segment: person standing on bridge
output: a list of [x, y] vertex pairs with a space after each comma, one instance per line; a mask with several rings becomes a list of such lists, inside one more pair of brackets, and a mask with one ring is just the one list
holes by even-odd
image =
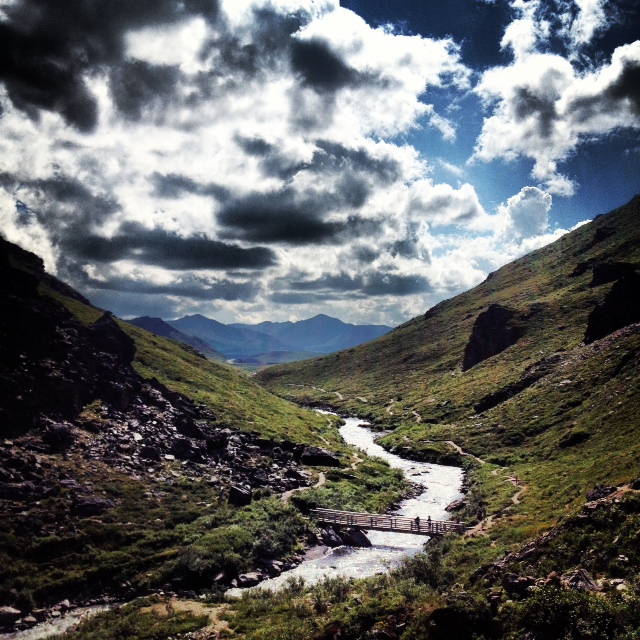
[[418, 531], [420, 531], [420, 517], [418, 516], [416, 516], [415, 520], [416, 526]]
[[431, 517], [430, 514], [427, 518], [428, 531], [431, 531], [432, 524], [431, 521]]

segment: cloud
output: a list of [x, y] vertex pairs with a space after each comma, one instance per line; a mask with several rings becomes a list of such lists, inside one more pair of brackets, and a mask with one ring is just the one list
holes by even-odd
[[532, 176], [540, 181], [550, 191], [559, 195], [572, 195], [575, 187], [572, 181], [558, 171], [558, 164], [568, 158], [579, 145], [624, 129], [640, 129], [640, 98], [638, 91], [640, 72], [640, 41], [615, 48], [609, 63], [591, 71], [579, 72], [569, 59], [556, 54], [534, 52], [515, 60], [509, 67], [496, 67], [485, 72], [475, 90], [487, 106], [493, 107], [493, 114], [485, 118], [473, 158], [485, 161], [501, 158], [511, 160], [521, 156], [531, 158], [534, 162]]
[[196, 13], [214, 21], [218, 10], [216, 0], [160, 0], [156, 1], [144, 0], [132, 3], [121, 0], [96, 0], [90, 3], [71, 3], [62, 13], [56, 0], [39, 0], [35, 2], [20, 1], [4, 6], [5, 20], [0, 22], [0, 77], [14, 105], [35, 118], [40, 109], [57, 112], [70, 124], [85, 132], [93, 131], [98, 122], [98, 104], [87, 85], [86, 76], [97, 71], [104, 65], [119, 65], [123, 60], [125, 49], [125, 36], [128, 31], [150, 24], [156, 25], [182, 20]]
[[138, 263], [160, 266], [170, 270], [263, 269], [276, 263], [274, 251], [264, 247], [244, 248], [208, 238], [204, 235], [183, 237], [173, 232], [168, 232], [161, 229], [147, 229], [136, 223], [131, 222], [122, 225], [118, 233], [111, 237], [92, 235], [77, 239], [70, 238], [66, 246], [73, 251], [79, 259], [94, 262], [113, 262], [121, 260], [133, 260]]
[[517, 194], [509, 198], [506, 204], [500, 205], [499, 214], [505, 216], [507, 220], [507, 233], [518, 238], [530, 238], [544, 234], [548, 230], [549, 218], [549, 212], [552, 206], [552, 199], [551, 195], [542, 191], [538, 187], [525, 187]]
[[[637, 125], [638, 43], [618, 48], [608, 61], [584, 66], [585, 42], [603, 33], [602, 2], [553, 0], [559, 17], [552, 16], [550, 0], [511, 1], [514, 18], [501, 43], [513, 62], [476, 74], [463, 63], [460, 42], [406, 34], [392, 25], [374, 27], [335, 0], [114, 0], [73, 3], [62, 12], [54, 0], [17, 0], [3, 5], [0, 27], [0, 217], [4, 234], [46, 257], [47, 265], [103, 306], [130, 317], [155, 308], [166, 317], [195, 312], [250, 316], [288, 313], [285, 305], [295, 305], [297, 314], [327, 312], [348, 318], [398, 322], [482, 280], [488, 272], [529, 247], [548, 241], [549, 193], [570, 193], [575, 184], [558, 169], [582, 141]], [[530, 157], [537, 186], [528, 186], [493, 211], [484, 208], [468, 167], [464, 172], [445, 158], [450, 141], [463, 149], [475, 120], [458, 113], [475, 81], [485, 116], [474, 156], [477, 161]], [[433, 163], [439, 163], [452, 183], [437, 183]], [[554, 50], [549, 43], [560, 39], [565, 49]]]

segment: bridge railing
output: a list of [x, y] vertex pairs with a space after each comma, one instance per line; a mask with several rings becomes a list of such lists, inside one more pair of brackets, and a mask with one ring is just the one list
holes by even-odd
[[425, 535], [440, 535], [446, 533], [463, 533], [467, 530], [464, 524], [448, 521], [439, 521], [426, 518], [412, 518], [404, 516], [374, 514], [317, 508], [311, 510], [311, 514], [321, 523], [356, 527], [367, 529], [394, 531]]

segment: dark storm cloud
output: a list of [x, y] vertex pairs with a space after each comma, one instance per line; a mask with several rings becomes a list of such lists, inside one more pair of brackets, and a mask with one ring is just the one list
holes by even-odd
[[[6, 173], [0, 173], [0, 185], [12, 193], [19, 194], [41, 224], [55, 235], [59, 233], [68, 233], [71, 229], [74, 235], [82, 236], [95, 224], [105, 221], [120, 208], [115, 198], [101, 194], [95, 194], [79, 181], [66, 176], [61, 176], [38, 180], [23, 180]], [[35, 198], [48, 200], [46, 209], [39, 209], [31, 200]]]
[[325, 274], [319, 279], [308, 281], [295, 281], [291, 282], [291, 288], [297, 291], [317, 291], [326, 289], [343, 292], [350, 291], [356, 291], [362, 288], [364, 281], [362, 275], [353, 276], [343, 273], [337, 274]]
[[277, 304], [305, 304], [312, 303], [317, 301], [317, 297], [313, 294], [291, 293], [282, 293], [278, 292], [271, 295], [268, 299]]
[[161, 174], [155, 171], [149, 179], [153, 186], [153, 195], [163, 198], [170, 199], [177, 199], [185, 194], [192, 194], [212, 197], [221, 202], [227, 201], [230, 196], [229, 190], [221, 186], [214, 183], [200, 184], [187, 176], [173, 173], [169, 174]]
[[137, 281], [130, 278], [115, 278], [105, 282], [94, 280], [86, 282], [86, 286], [90, 288], [116, 291], [134, 294], [149, 295], [167, 295], [202, 300], [250, 301], [254, 299], [259, 290], [259, 286], [254, 283], [238, 283], [228, 280], [211, 283], [192, 281], [172, 283], [167, 285], [154, 285], [150, 283]]
[[[355, 213], [343, 221], [326, 220], [332, 211], [358, 210], [366, 203], [374, 191], [382, 185], [394, 183], [401, 178], [402, 170], [397, 160], [387, 157], [375, 157], [366, 147], [350, 148], [339, 143], [322, 140], [316, 142], [317, 149], [309, 162], [296, 164], [284, 156], [272, 145], [261, 139], [236, 138], [236, 143], [261, 159], [261, 165], [265, 174], [286, 180], [301, 171], [318, 177], [322, 184], [331, 185], [325, 192], [300, 194], [290, 187], [266, 194], [254, 194], [231, 201], [218, 214], [218, 221], [224, 230], [224, 237], [253, 241], [278, 242], [294, 245], [346, 241], [358, 237], [372, 234], [379, 230], [381, 222], [365, 219]], [[194, 185], [176, 184], [172, 187], [191, 191]]]
[[615, 101], [629, 100], [633, 110], [637, 115], [640, 115], [640, 62], [636, 61], [628, 60], [623, 67], [623, 70], [619, 77], [611, 86], [607, 92], [607, 97]]
[[399, 162], [392, 158], [375, 158], [366, 148], [350, 148], [336, 142], [325, 140], [318, 140], [315, 145], [320, 149], [314, 155], [312, 162], [313, 166], [327, 170], [342, 171], [348, 168], [356, 172], [360, 172], [373, 177], [379, 183], [389, 184], [393, 183], [402, 177], [402, 168]]
[[183, 238], [174, 233], [159, 229], [146, 229], [140, 224], [131, 222], [122, 225], [120, 232], [110, 239], [95, 235], [66, 241], [68, 246], [78, 258], [89, 261], [106, 262], [129, 259], [141, 264], [154, 265], [176, 270], [219, 269], [263, 269], [276, 263], [274, 252], [264, 247], [245, 248], [210, 239], [203, 235]]
[[328, 291], [340, 293], [353, 292], [359, 293], [369, 296], [380, 296], [387, 295], [404, 296], [427, 292], [431, 290], [431, 286], [427, 279], [421, 276], [399, 274], [373, 271], [367, 274], [352, 276], [344, 273], [334, 274], [325, 274], [320, 278], [308, 281], [296, 281], [291, 283], [291, 288], [296, 292], [324, 292]]
[[193, 15], [201, 15], [210, 20], [216, 20], [218, 7], [217, 0], [95, 0], [89, 2], [63, 2], [59, 0], [19, 0], [14, 4], [5, 5], [3, 9], [8, 19], [0, 23], [0, 81], [5, 85], [13, 104], [35, 118], [40, 109], [58, 112], [68, 123], [85, 132], [92, 131], [97, 122], [97, 106], [84, 81], [84, 76], [107, 66], [119, 65], [122, 61], [125, 45], [124, 36], [130, 30], [150, 25], [159, 25], [182, 20]]
[[364, 219], [358, 216], [351, 216], [345, 221], [327, 221], [323, 218], [328, 212], [346, 204], [353, 195], [348, 192], [331, 193], [312, 196], [301, 196], [291, 189], [283, 189], [269, 194], [254, 194], [231, 203], [220, 212], [217, 217], [219, 223], [225, 230], [220, 237], [239, 239], [256, 242], [271, 242], [295, 245], [320, 244], [332, 241], [341, 243], [362, 235], [369, 235], [379, 228], [381, 222]]
[[516, 118], [520, 121], [535, 115], [539, 134], [542, 138], [548, 138], [553, 132], [555, 122], [558, 118], [555, 102], [557, 98], [557, 92], [555, 85], [562, 79], [560, 74], [557, 70], [549, 69], [540, 82], [540, 86], [533, 89], [529, 87], [516, 87], [514, 98], [514, 107]]
[[584, 98], [578, 98], [571, 103], [571, 108], [580, 122], [585, 121], [599, 114], [616, 109], [623, 103], [628, 103], [634, 113], [640, 116], [640, 62], [636, 60], [625, 60], [620, 74], [607, 88], [601, 95]]
[[380, 273], [375, 273], [367, 276], [362, 291], [365, 295], [372, 296], [391, 295], [398, 296], [402, 296], [425, 293], [431, 290], [431, 286], [427, 279], [421, 276]]
[[258, 195], [249, 197], [235, 203], [218, 214], [218, 222], [227, 229], [226, 234], [230, 237], [249, 241], [280, 242], [285, 244], [298, 245], [324, 243], [336, 237], [343, 229], [342, 223], [324, 222], [315, 207], [310, 208], [297, 204], [291, 194], [284, 194], [281, 198], [277, 195], [267, 196]]
[[145, 108], [156, 105], [165, 106], [179, 82], [180, 72], [176, 66], [156, 65], [137, 60], [123, 63], [111, 72], [110, 80], [111, 92], [115, 103], [121, 114], [132, 120], [140, 120], [144, 113]]
[[353, 82], [357, 76], [356, 72], [345, 64], [336, 53], [332, 51], [326, 43], [318, 39], [307, 41], [293, 40], [291, 51], [291, 62], [293, 70], [301, 76], [303, 84], [319, 91], [336, 91]]
[[605, 90], [602, 94], [588, 97], [583, 97], [573, 100], [571, 104], [571, 110], [579, 122], [586, 121], [600, 114], [615, 111], [621, 104], [628, 103], [634, 114], [640, 115], [640, 62], [635, 60], [626, 60], [619, 75]]
[[[135, 295], [156, 295], [182, 297], [200, 300], [211, 300], [220, 299], [230, 301], [237, 300], [248, 301], [254, 299], [260, 289], [259, 283], [242, 281], [238, 282], [227, 279], [213, 281], [190, 274], [184, 275], [172, 283], [160, 285], [119, 275], [103, 274], [100, 280], [90, 277], [80, 268], [76, 265], [70, 267], [68, 271], [73, 279], [82, 286], [83, 290], [112, 291]], [[133, 300], [131, 306], [136, 306]]]
[[274, 145], [271, 144], [260, 138], [247, 138], [237, 135], [235, 139], [239, 146], [249, 155], [261, 157], [269, 155], [274, 149]]
[[233, 76], [235, 83], [258, 76], [266, 69], [275, 69], [290, 58], [291, 36], [301, 29], [309, 21], [309, 16], [302, 11], [294, 11], [284, 15], [274, 10], [266, 8], [253, 10], [254, 16], [250, 33], [244, 33], [240, 35], [233, 34], [223, 28], [218, 30], [215, 37], [210, 39], [202, 48], [201, 56], [203, 60], [211, 58], [216, 62], [211, 70], [200, 75], [200, 87], [203, 97], [211, 94], [212, 80], [224, 78], [226, 83]]

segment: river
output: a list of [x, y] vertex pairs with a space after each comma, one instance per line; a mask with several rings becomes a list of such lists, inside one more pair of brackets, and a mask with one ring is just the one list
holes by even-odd
[[[265, 588], [276, 590], [292, 578], [303, 578], [306, 584], [313, 584], [330, 577], [342, 577], [363, 578], [389, 569], [400, 564], [403, 558], [421, 551], [428, 538], [416, 535], [388, 532], [371, 531], [367, 534], [372, 543], [371, 548], [355, 548], [343, 546], [327, 550], [323, 555], [304, 561], [296, 567], [275, 578], [264, 581], [254, 588]], [[462, 497], [461, 489], [463, 478], [462, 468], [410, 461], [388, 452], [375, 442], [375, 435], [359, 418], [347, 418], [339, 433], [347, 443], [357, 447], [369, 455], [378, 457], [387, 461], [391, 467], [401, 469], [410, 481], [422, 485], [425, 489], [419, 496], [403, 501], [395, 513], [411, 517], [420, 516], [424, 521], [429, 516], [434, 520], [448, 520], [449, 516], [445, 509], [450, 503]], [[232, 597], [236, 597], [246, 590], [232, 589], [226, 593]]]

